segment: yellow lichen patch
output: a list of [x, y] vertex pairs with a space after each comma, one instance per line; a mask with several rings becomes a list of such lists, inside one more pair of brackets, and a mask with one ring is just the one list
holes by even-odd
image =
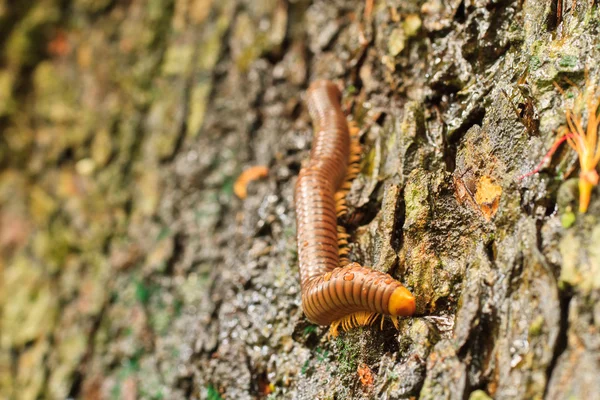
[[476, 185], [475, 201], [479, 206], [484, 217], [488, 221], [490, 221], [496, 213], [498, 208], [499, 202], [502, 192], [502, 187], [494, 183], [493, 179], [488, 176], [482, 176], [478, 181]]
[[234, 184], [234, 193], [241, 199], [245, 199], [247, 196], [247, 187], [249, 183], [255, 180], [266, 177], [268, 175], [269, 169], [264, 166], [254, 166], [247, 169], [239, 176]]

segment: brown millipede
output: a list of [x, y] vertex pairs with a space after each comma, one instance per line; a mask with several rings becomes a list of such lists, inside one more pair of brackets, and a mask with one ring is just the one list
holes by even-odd
[[390, 316], [396, 326], [398, 316], [409, 316], [415, 312], [415, 300], [412, 294], [399, 282], [389, 275], [349, 262], [346, 256], [348, 235], [343, 228], [337, 224], [337, 217], [346, 213], [345, 197], [359, 169], [360, 148], [355, 130], [351, 132], [340, 104], [341, 95], [336, 85], [329, 81], [320, 80], [311, 84], [307, 93], [307, 106], [313, 122], [314, 136], [309, 162], [300, 171], [295, 190], [297, 233], [303, 311], [309, 320], [320, 325], [331, 325], [331, 333], [337, 336], [337, 327], [341, 325], [346, 330], [354, 326], [372, 324], [380, 314]]

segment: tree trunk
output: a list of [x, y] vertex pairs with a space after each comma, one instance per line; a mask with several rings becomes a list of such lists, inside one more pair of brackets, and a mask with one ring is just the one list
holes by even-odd
[[[600, 191], [594, 188], [587, 213], [578, 213], [578, 155], [565, 144], [550, 157], [543, 157], [567, 125], [567, 109], [585, 126], [598, 94], [591, 84], [600, 80], [600, 9], [595, 0], [289, 0], [0, 0], [0, 255], [0, 398], [15, 399], [259, 399], [539, 399], [594, 398], [600, 390]], [[343, 110], [359, 125], [363, 149], [361, 171], [348, 196], [351, 259], [399, 278], [417, 297], [417, 315], [402, 320], [398, 331], [391, 325], [356, 328], [333, 339], [301, 313], [293, 192], [297, 174], [310, 149], [312, 130], [303, 98], [309, 81], [329, 78], [343, 88]], [[240, 183], [237, 178], [250, 166], [268, 166], [267, 176]], [[241, 187], [249, 192], [244, 200], [233, 193]]]

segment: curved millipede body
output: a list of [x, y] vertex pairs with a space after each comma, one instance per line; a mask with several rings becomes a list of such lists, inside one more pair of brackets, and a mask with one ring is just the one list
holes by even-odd
[[346, 212], [344, 197], [349, 189], [351, 180], [358, 172], [359, 147], [357, 138], [352, 134], [340, 105], [340, 91], [331, 81], [316, 81], [309, 87], [307, 95], [308, 108], [313, 122], [314, 136], [310, 160], [301, 170], [297, 181], [295, 195], [297, 227], [297, 238], [302, 291], [302, 304], [304, 312], [309, 320], [320, 325], [332, 324], [332, 333], [337, 335], [337, 326], [341, 324], [345, 330], [357, 325], [371, 324], [379, 315], [390, 315], [395, 325], [397, 316], [411, 316], [415, 310], [415, 300], [410, 292], [389, 275], [350, 262], [343, 256], [348, 252], [344, 246], [348, 237], [343, 228], [337, 225], [337, 217]]

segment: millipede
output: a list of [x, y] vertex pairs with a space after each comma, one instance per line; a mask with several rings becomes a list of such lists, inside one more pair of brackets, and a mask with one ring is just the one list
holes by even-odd
[[358, 129], [348, 123], [341, 107], [341, 92], [332, 81], [320, 80], [312, 83], [307, 92], [307, 105], [314, 129], [313, 143], [308, 163], [300, 170], [295, 189], [295, 198], [297, 229], [297, 239], [303, 310], [308, 320], [319, 325], [331, 325], [330, 331], [335, 337], [338, 333], [338, 327], [348, 330], [355, 326], [370, 325], [380, 317], [383, 325], [384, 316], [388, 316], [397, 328], [399, 316], [411, 316], [415, 311], [415, 298], [401, 283], [387, 274], [360, 265], [348, 259], [348, 235], [343, 226], [338, 226], [338, 218], [347, 213], [346, 196], [350, 189], [352, 180], [358, 175], [361, 149], [358, 138]]

